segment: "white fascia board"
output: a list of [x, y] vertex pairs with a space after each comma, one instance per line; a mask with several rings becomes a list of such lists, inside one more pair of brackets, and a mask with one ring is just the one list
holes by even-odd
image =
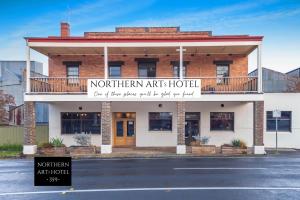
[[[71, 102], [78, 101], [76, 102], [84, 101], [91, 102], [95, 101], [99, 101], [99, 99], [94, 98], [90, 98], [85, 94], [49, 94], [45, 95], [41, 94], [25, 94], [24, 99], [24, 101], [48, 102]], [[245, 101], [243, 102], [256, 101], [261, 101], [265, 100], [263, 94], [204, 94], [200, 96], [202, 97], [192, 101], [197, 101], [202, 102], [200, 101], [210, 102], [208, 101], [215, 102], [222, 102], [235, 101], [240, 102]], [[125, 101], [137, 101], [135, 100], [131, 100], [129, 99]], [[119, 101], [124, 101], [124, 99], [120, 99]], [[183, 101], [191, 101], [189, 100], [184, 100], [183, 98]], [[114, 101], [118, 101], [117, 99]], [[150, 101], [154, 101], [156, 100], [152, 100]], [[177, 101], [179, 100], [175, 100], [173, 101]]]
[[183, 46], [187, 47], [208, 46], [252, 46], [259, 45], [263, 42], [259, 41], [232, 41], [228, 42], [130, 42], [132, 43], [124, 42], [109, 43], [93, 42], [28, 42], [29, 47], [106, 47], [104, 46], [111, 47], [174, 47]]

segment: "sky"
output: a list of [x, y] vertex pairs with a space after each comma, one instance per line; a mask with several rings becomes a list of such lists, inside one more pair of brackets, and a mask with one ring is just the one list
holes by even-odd
[[[60, 22], [65, 21], [69, 22], [71, 26], [71, 35], [76, 36], [82, 36], [84, 31], [113, 31], [116, 26], [180, 26], [182, 31], [199, 30], [208, 30], [212, 31], [214, 35], [239, 34], [260, 35], [264, 36], [262, 51], [262, 66], [282, 72], [287, 72], [295, 68], [300, 67], [300, 0], [263, 0], [259, 1], [251, 0], [247, 1], [227, 0], [174, 0], [170, 1], [164, 0], [78, 0], [16, 0], [10, 1], [0, 0], [1, 13], [0, 22], [1, 26], [0, 33], [0, 60], [25, 60], [26, 56], [25, 51], [25, 42], [24, 38], [29, 36], [36, 37], [60, 35]], [[31, 59], [42, 62], [47, 66], [47, 57], [33, 51]], [[249, 71], [256, 69], [256, 53], [254, 52], [249, 57]]]

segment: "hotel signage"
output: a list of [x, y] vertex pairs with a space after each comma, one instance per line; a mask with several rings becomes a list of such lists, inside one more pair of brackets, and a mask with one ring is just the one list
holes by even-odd
[[72, 178], [72, 164], [71, 157], [35, 157], [34, 160], [34, 185], [37, 186], [71, 186], [72, 182], [71, 180]]
[[201, 83], [200, 79], [88, 79], [88, 98], [96, 98], [100, 100], [115, 101], [120, 101], [124, 100], [129, 101], [175, 101], [181, 100], [188, 101], [195, 101], [201, 97]]

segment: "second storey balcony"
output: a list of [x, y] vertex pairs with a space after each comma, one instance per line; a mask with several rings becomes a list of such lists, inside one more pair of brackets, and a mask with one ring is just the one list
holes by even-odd
[[[38, 77], [27, 76], [26, 95], [42, 95], [45, 100], [51, 95], [83, 95], [87, 96], [87, 89], [88, 79], [197, 79], [201, 81], [201, 85], [199, 89], [203, 95], [208, 96], [229, 95], [262, 94], [261, 83], [261, 67], [260, 52], [261, 38], [238, 36], [240, 37], [216, 37], [194, 41], [185, 39], [181, 40], [171, 40], [166, 41], [150, 40], [142, 41], [136, 40], [130, 40], [106, 41], [95, 39], [78, 39], [74, 38], [62, 39], [58, 38], [42, 39], [36, 39], [32, 38], [27, 40], [28, 49], [27, 54], [27, 69], [30, 69], [30, 51], [32, 49], [48, 57], [49, 62], [48, 71], [48, 76]], [[248, 76], [248, 55], [255, 50], [257, 50], [257, 60], [258, 76]]]
[[[202, 94], [253, 94], [258, 93], [257, 86], [257, 77], [247, 76], [241, 76], [239, 77], [186, 77], [183, 79], [197, 79], [201, 80], [201, 87], [199, 88]], [[30, 77], [30, 86], [31, 90], [30, 93], [35, 94], [87, 94], [87, 87], [88, 79], [103, 79], [103, 77], [83, 77], [77, 78], [55, 77]], [[138, 79], [138, 77], [121, 77], [124, 79]], [[155, 77], [158, 79], [172, 79], [169, 77]]]

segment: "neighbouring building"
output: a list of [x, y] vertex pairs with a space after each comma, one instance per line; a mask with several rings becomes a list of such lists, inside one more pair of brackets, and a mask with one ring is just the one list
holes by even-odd
[[[7, 106], [6, 111], [6, 115], [10, 117], [7, 121], [6, 125], [22, 125], [24, 117], [23, 114], [24, 94], [25, 84], [23, 75], [26, 68], [26, 61], [0, 61], [0, 89], [4, 94], [11, 95], [14, 99], [14, 105]], [[36, 123], [48, 123], [48, 105], [42, 102], [36, 104]], [[43, 64], [35, 61], [31, 61], [30, 66], [30, 70], [31, 76], [37, 77], [39, 76], [43, 76]]]
[[[36, 152], [35, 128], [35, 103], [40, 102], [47, 102], [49, 106], [49, 137], [62, 137], [66, 146], [75, 145], [73, 137], [75, 133], [85, 132], [92, 133], [92, 144], [101, 147], [101, 153], [111, 153], [113, 148], [121, 146], [144, 147], [176, 147], [178, 154], [184, 154], [193, 137], [197, 135], [210, 137], [209, 143], [219, 146], [234, 139], [243, 139], [256, 155], [265, 153], [264, 149], [268, 142], [264, 139], [266, 114], [269, 108], [264, 97], [262, 86], [261, 47], [263, 36], [235, 35], [216, 36], [209, 31], [181, 31], [179, 27], [119, 27], [113, 32], [85, 32], [83, 36], [71, 36], [69, 24], [61, 23], [61, 36], [37, 37], [26, 37], [27, 47], [27, 68], [30, 69], [30, 51], [34, 50], [49, 57], [49, 77], [34, 77], [27, 73], [27, 81], [25, 98], [25, 105], [24, 154], [31, 154]], [[135, 78], [152, 79], [201, 79], [201, 97], [195, 101], [100, 101], [87, 96], [87, 82], [89, 78], [106, 79], [131, 79]], [[254, 76], [248, 76], [248, 54], [257, 50], [257, 65], [258, 73]]]
[[[281, 110], [282, 114], [278, 121], [278, 147], [285, 148], [295, 148], [300, 149], [300, 126], [299, 122], [300, 116], [300, 109], [299, 105], [300, 99], [300, 77], [296, 75], [299, 73], [299, 69], [292, 70], [291, 72], [285, 73], [278, 72], [267, 68], [263, 68], [262, 83], [263, 83], [264, 99], [265, 120], [264, 122], [265, 126], [264, 137], [264, 142], [266, 147], [276, 147], [276, 123], [275, 118], [272, 117], [272, 111], [276, 109]], [[254, 72], [249, 73], [250, 76], [257, 76], [257, 70], [252, 71]]]

